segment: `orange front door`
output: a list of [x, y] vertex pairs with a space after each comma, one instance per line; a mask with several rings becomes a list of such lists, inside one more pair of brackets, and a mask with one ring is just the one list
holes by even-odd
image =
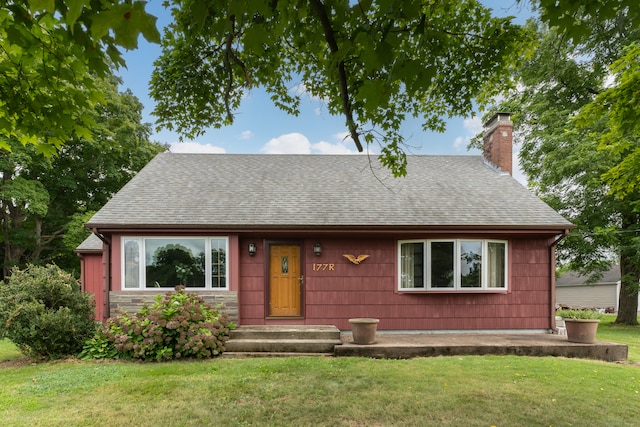
[[269, 316], [301, 316], [301, 311], [302, 289], [303, 281], [301, 273], [301, 263], [300, 256], [301, 250], [299, 245], [281, 244], [270, 245], [270, 256], [269, 269], [270, 273], [269, 282]]

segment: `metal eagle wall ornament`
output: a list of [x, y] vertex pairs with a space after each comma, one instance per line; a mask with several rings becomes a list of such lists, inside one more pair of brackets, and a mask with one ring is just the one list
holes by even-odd
[[344, 254], [343, 256], [349, 260], [351, 262], [356, 265], [358, 265], [370, 256], [370, 255], [365, 254], [359, 255], [357, 257], [351, 254]]

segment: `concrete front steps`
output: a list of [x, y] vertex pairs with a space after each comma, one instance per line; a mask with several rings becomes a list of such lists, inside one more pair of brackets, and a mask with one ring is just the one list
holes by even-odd
[[226, 344], [223, 357], [273, 357], [311, 355], [322, 355], [333, 356], [335, 346], [342, 344], [340, 337], [340, 330], [334, 326], [326, 325], [258, 325], [254, 326], [241, 326], [231, 331], [229, 340]]

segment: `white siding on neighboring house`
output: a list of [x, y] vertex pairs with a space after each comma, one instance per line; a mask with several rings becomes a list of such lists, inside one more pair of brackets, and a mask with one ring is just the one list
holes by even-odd
[[607, 283], [609, 284], [577, 285], [558, 286], [556, 289], [556, 304], [576, 307], [600, 308], [604, 309], [609, 307], [613, 307], [617, 309], [618, 287], [616, 283]]
[[556, 281], [556, 305], [574, 307], [597, 308], [605, 309], [608, 308], [618, 309], [618, 301], [620, 277], [620, 269], [619, 265], [613, 265], [608, 271], [604, 272], [601, 278], [594, 283], [588, 284], [589, 277], [580, 275], [577, 271], [569, 271], [559, 276]]
[[[563, 274], [556, 279], [556, 305], [575, 307], [596, 308], [600, 308], [604, 309], [612, 307], [618, 312], [620, 285], [620, 269], [619, 265], [613, 265], [610, 270], [606, 271], [603, 275], [600, 280], [592, 284], [587, 284], [588, 277], [579, 275], [577, 272], [570, 271]], [[640, 311], [640, 294], [639, 296], [639, 313]]]

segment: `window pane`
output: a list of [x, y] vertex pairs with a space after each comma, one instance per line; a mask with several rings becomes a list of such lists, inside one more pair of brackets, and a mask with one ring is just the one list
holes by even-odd
[[431, 271], [430, 278], [431, 287], [436, 288], [454, 288], [454, 242], [430, 242], [430, 251], [431, 255], [430, 264]]
[[212, 280], [212, 287], [217, 288], [226, 288], [226, 239], [211, 239], [211, 258]]
[[140, 288], [140, 246], [138, 240], [124, 240], [124, 288]]
[[505, 280], [506, 262], [505, 252], [506, 246], [504, 243], [494, 242], [488, 242], [488, 262], [487, 264], [488, 282], [487, 286], [491, 288], [505, 288], [506, 286]]
[[180, 285], [187, 287], [205, 287], [205, 239], [145, 239], [146, 255], [146, 287], [173, 287]]
[[481, 287], [481, 282], [482, 246], [482, 242], [478, 241], [460, 241], [460, 269], [461, 287], [465, 288], [474, 287]]
[[416, 243], [405, 243], [401, 244], [401, 271], [400, 288], [424, 288], [424, 246], [422, 242]]

